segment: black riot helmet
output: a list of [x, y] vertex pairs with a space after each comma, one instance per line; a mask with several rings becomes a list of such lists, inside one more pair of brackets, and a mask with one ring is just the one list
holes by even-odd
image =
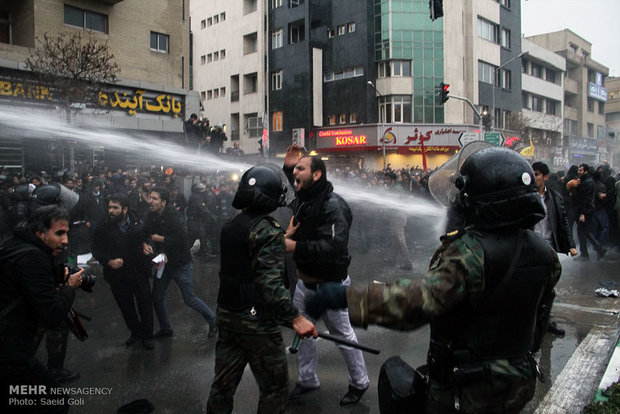
[[278, 207], [285, 205], [285, 197], [287, 189], [284, 185], [280, 174], [274, 170], [271, 166], [264, 164], [249, 168], [243, 175], [239, 183], [238, 188], [232, 203], [233, 207], [237, 209], [255, 212], [266, 213], [272, 212]]
[[459, 191], [459, 195], [455, 201], [459, 204], [457, 208], [463, 212], [468, 223], [474, 224], [478, 227], [490, 229], [515, 226], [524, 227], [530, 227], [545, 217], [545, 213], [535, 183], [533, 170], [526, 160], [514, 150], [496, 147], [490, 147], [475, 152], [469, 155], [460, 168], [460, 175], [454, 179], [454, 184]]

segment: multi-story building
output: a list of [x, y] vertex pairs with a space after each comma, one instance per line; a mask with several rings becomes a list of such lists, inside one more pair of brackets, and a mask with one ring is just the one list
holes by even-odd
[[530, 138], [535, 148], [536, 159], [547, 162], [550, 167], [565, 167], [568, 162], [567, 148], [563, 146], [562, 138], [564, 97], [563, 79], [566, 68], [566, 62], [563, 57], [555, 53], [533, 43], [526, 39], [522, 39], [522, 49], [525, 53], [521, 60], [522, 68], [522, 114], [520, 119], [521, 129], [524, 132], [520, 138], [526, 145], [530, 145]]
[[609, 77], [604, 80], [608, 91], [608, 100], [605, 109], [605, 114], [607, 129], [607, 138], [609, 139], [608, 143], [610, 144], [610, 159], [616, 167], [620, 165], [620, 77]]
[[[101, 42], [106, 42], [120, 69], [117, 83], [109, 85], [107, 97], [100, 102], [101, 107], [88, 107], [78, 111], [73, 117], [76, 123], [118, 130], [147, 132], [173, 140], [184, 141], [183, 120], [198, 108], [198, 99], [189, 94], [189, 17], [188, 0], [26, 0], [10, 2], [1, 2], [0, 8], [0, 104], [10, 105], [43, 106], [44, 100], [34, 94], [24, 93], [32, 79], [24, 62], [46, 34], [52, 37], [62, 34], [69, 36], [79, 32], [84, 40], [90, 37]], [[23, 150], [25, 155], [44, 152], [40, 148], [36, 151]], [[44, 165], [45, 169], [63, 167], [58, 165]], [[23, 144], [28, 147], [28, 139]], [[50, 88], [54, 85], [42, 85]]]
[[232, 146], [233, 142], [240, 142], [240, 148], [247, 153], [257, 153], [259, 146], [257, 142], [263, 135], [263, 118], [266, 113], [267, 94], [266, 89], [266, 60], [265, 7], [268, 2], [253, 0], [192, 0], [190, 5], [193, 58], [193, 89], [199, 92], [203, 107], [202, 115], [210, 121], [211, 125], [226, 125], [226, 130], [229, 141], [224, 145]]
[[[510, 113], [521, 111], [521, 82], [519, 57], [521, 56], [521, 6], [519, 0], [482, 0], [474, 1], [444, 0], [444, 52], [445, 62], [444, 77], [450, 85], [451, 94], [467, 98], [490, 116], [491, 128], [502, 129], [508, 128]], [[469, 123], [478, 121], [470, 107], [457, 100], [449, 100], [446, 104], [446, 121], [453, 123]]]
[[[468, 105], [453, 98], [443, 107], [438, 96], [440, 82], [451, 84], [450, 93], [467, 99], [479, 109], [499, 114], [495, 120], [497, 127], [503, 127], [508, 113], [520, 111], [521, 99], [520, 56], [520, 2], [510, 0], [444, 1], [445, 17], [430, 21], [428, 0], [268, 0], [264, 12], [256, 1], [233, 2], [197, 0], [192, 3], [192, 30], [194, 42], [195, 89], [200, 91], [207, 118], [222, 117], [232, 124], [234, 133], [239, 118], [241, 142], [247, 138], [258, 120], [264, 111], [268, 119], [271, 154], [281, 154], [292, 141], [302, 143], [308, 148], [350, 159], [363, 155], [376, 166], [387, 160], [394, 166], [402, 164], [422, 165], [426, 154], [435, 160], [430, 165], [440, 163], [460, 146], [458, 139], [463, 131], [473, 135], [479, 120]], [[243, 108], [243, 94], [239, 98], [241, 103], [231, 102], [236, 84], [244, 84], [242, 77], [249, 73], [257, 77], [256, 97], [265, 97], [266, 105]], [[255, 33], [258, 40], [255, 52], [247, 53], [245, 38]], [[226, 50], [226, 63], [214, 62], [215, 51]], [[221, 88], [229, 88], [230, 98], [221, 99]], [[261, 33], [262, 13], [266, 14], [266, 33]], [[266, 52], [265, 63], [257, 61], [263, 46]], [[241, 56], [241, 61], [232, 64], [231, 55]], [[229, 13], [236, 13], [239, 17], [231, 21]], [[225, 11], [227, 19], [223, 25], [221, 15]], [[219, 88], [219, 101], [213, 98]], [[215, 22], [215, 16], [219, 16], [219, 29]]]
[[564, 106], [563, 110], [564, 122], [563, 134], [565, 138], [564, 142], [568, 142], [568, 164], [574, 164], [587, 163], [595, 165], [608, 159], [608, 141], [605, 124], [605, 105], [607, 101], [607, 90], [604, 86], [604, 80], [609, 72], [607, 67], [591, 59], [591, 43], [567, 29], [561, 31], [526, 37], [532, 42], [546, 49], [556, 52], [566, 60], [566, 70], [563, 81], [564, 87]]

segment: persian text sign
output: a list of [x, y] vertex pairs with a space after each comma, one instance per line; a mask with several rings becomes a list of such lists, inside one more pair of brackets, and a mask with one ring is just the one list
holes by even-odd
[[182, 101], [183, 98], [176, 96], [172, 96], [168, 94], [162, 94], [150, 97], [145, 96], [146, 90], [136, 90], [134, 94], [130, 95], [126, 92], [120, 92], [118, 91], [106, 93], [102, 92], [99, 93], [99, 102], [102, 107], [107, 108], [126, 110], [130, 116], [140, 112], [169, 115], [176, 117], [180, 116], [183, 108]]

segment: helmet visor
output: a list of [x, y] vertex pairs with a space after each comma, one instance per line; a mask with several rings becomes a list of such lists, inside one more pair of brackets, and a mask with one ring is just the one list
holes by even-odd
[[492, 147], [492, 144], [482, 141], [475, 141], [468, 144], [462, 148], [440, 167], [430, 175], [428, 184], [429, 190], [435, 199], [442, 204], [447, 207], [455, 201], [457, 196], [460, 191], [455, 184], [456, 179], [460, 177], [460, 169], [467, 158], [478, 151], [487, 148]]

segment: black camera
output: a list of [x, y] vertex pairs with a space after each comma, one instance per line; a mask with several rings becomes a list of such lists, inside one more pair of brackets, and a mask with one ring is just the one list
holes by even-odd
[[89, 271], [90, 270], [88, 265], [84, 265], [80, 266], [69, 264], [64, 265], [68, 268], [68, 275], [76, 273], [80, 271], [80, 269], [84, 269], [84, 273], [82, 275], [82, 282], [80, 286], [82, 290], [91, 293], [96, 281], [96, 276], [92, 275]]

